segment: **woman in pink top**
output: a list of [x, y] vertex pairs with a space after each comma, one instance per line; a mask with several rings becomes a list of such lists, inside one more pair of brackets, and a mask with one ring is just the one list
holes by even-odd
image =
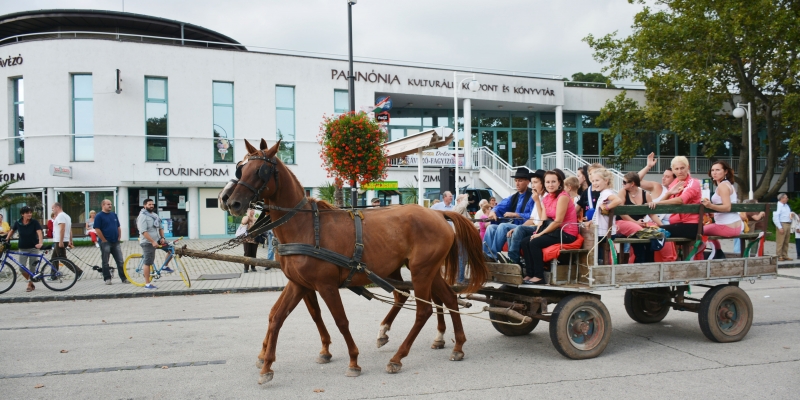
[[[676, 179], [669, 185], [669, 191], [665, 199], [647, 204], [653, 209], [657, 204], [666, 205], [676, 205], [701, 204], [701, 188], [700, 181], [693, 178], [690, 174], [688, 158], [681, 156], [676, 156], [671, 162], [672, 171], [676, 175]], [[693, 240], [697, 238], [699, 219], [699, 214], [693, 214], [672, 214], [670, 218], [670, 224], [661, 227], [670, 233], [670, 237], [675, 238], [685, 238]], [[684, 255], [688, 254], [694, 243], [684, 245]], [[702, 259], [702, 251], [704, 247], [702, 245], [700, 251], [698, 251], [699, 259]]]
[[544, 176], [544, 185], [547, 192], [540, 200], [538, 195], [534, 192], [531, 199], [535, 202], [539, 215], [547, 218], [528, 242], [522, 244], [526, 265], [526, 275], [522, 280], [527, 284], [544, 284], [544, 272], [543, 249], [555, 244], [572, 243], [577, 239], [578, 232], [577, 217], [575, 210], [575, 204], [564, 189], [564, 182], [560, 175], [552, 171], [547, 171]]

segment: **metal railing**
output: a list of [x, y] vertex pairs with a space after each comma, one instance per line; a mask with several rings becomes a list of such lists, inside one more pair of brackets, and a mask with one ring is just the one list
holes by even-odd
[[494, 175], [500, 182], [504, 182], [511, 191], [515, 191], [515, 185], [513, 175], [517, 168], [523, 167], [531, 171], [527, 166], [511, 166], [504, 160], [487, 147], [481, 147], [473, 150], [473, 168], [484, 169]]
[[[693, 173], [705, 173], [709, 171], [712, 164], [719, 160], [725, 161], [737, 172], [740, 162], [739, 157], [719, 157], [709, 158], [701, 156], [691, 156], [687, 158], [690, 164], [690, 171]], [[635, 157], [630, 160], [621, 166], [621, 171], [631, 171], [638, 172], [647, 165], [647, 157]], [[673, 156], [659, 157], [656, 164], [648, 173], [663, 173], [670, 165]], [[611, 165], [611, 157], [607, 157], [596, 155], [584, 155], [583, 158], [587, 163], [600, 163], [606, 165]], [[767, 160], [764, 156], [754, 159], [753, 168], [756, 173], [762, 171], [766, 168]], [[780, 165], [776, 167], [776, 173], [781, 173], [784, 168]], [[795, 165], [794, 172], [800, 172], [800, 165]]]
[[[566, 173], [570, 173], [577, 176], [578, 169], [585, 165], [591, 164], [595, 162], [586, 158], [582, 158], [569, 151], [563, 151], [564, 161], [564, 167], [562, 168]], [[545, 170], [550, 170], [556, 168], [556, 152], [551, 153], [542, 154], [542, 165]], [[612, 184], [614, 189], [618, 190], [622, 188], [623, 174], [615, 168], [605, 168], [612, 173], [613, 177]]]

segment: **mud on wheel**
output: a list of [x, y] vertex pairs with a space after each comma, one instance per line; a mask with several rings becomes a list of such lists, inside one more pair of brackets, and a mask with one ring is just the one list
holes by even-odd
[[596, 357], [602, 353], [610, 340], [612, 328], [609, 312], [602, 302], [596, 296], [576, 294], [563, 298], [557, 305], [552, 314], [549, 329], [552, 343], [559, 353], [571, 359], [586, 359]]
[[721, 285], [713, 288], [706, 293], [701, 300], [699, 315], [699, 325], [704, 335], [710, 340], [723, 343], [739, 341], [748, 333], [752, 324], [753, 314], [753, 307], [749, 297], [744, 291], [737, 286], [727, 285]]
[[627, 289], [625, 293], [624, 300], [625, 309], [630, 318], [637, 322], [645, 324], [656, 323], [664, 319], [670, 310], [670, 289], [665, 287], [649, 289]]

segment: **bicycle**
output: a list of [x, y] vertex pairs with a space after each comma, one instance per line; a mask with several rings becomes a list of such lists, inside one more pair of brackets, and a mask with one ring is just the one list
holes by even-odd
[[[28, 275], [32, 282], [41, 282], [49, 289], [55, 291], [64, 291], [70, 288], [75, 284], [79, 277], [75, 272], [77, 268], [73, 262], [68, 259], [60, 257], [49, 260], [45, 257], [54, 245], [42, 246], [42, 253], [38, 254], [27, 253], [10, 250], [10, 243], [6, 242], [4, 238], [0, 238], [0, 252], [2, 252], [2, 261], [0, 261], [0, 294], [5, 293], [13, 287], [16, 281], [16, 270], [9, 261], [13, 262], [20, 270]], [[39, 259], [33, 272], [15, 258], [14, 255], [33, 257]], [[64, 268], [58, 268], [53, 265], [58, 261]], [[44, 266], [41, 265], [44, 260]]]
[[[179, 256], [175, 254], [174, 244], [181, 240], [182, 238], [169, 242], [162, 247], [167, 249], [169, 255], [159, 267], [155, 261], [150, 273], [151, 279], [160, 279], [162, 270], [166, 267], [174, 260], [175, 262], [173, 270], [178, 272], [185, 285], [191, 288], [191, 281], [188, 272]], [[144, 267], [143, 258], [142, 254], [136, 253], [128, 256], [124, 262], [124, 270], [127, 280], [132, 284], [136, 286], [143, 287], [145, 283], [143, 271]], [[160, 254], [160, 252], [155, 253]]]

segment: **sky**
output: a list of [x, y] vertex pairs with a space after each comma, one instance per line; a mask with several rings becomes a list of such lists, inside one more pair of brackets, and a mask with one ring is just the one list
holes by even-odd
[[[592, 58], [592, 50], [581, 40], [589, 34], [599, 37], [615, 31], [624, 36], [630, 34], [634, 15], [641, 10], [642, 5], [632, 5], [626, 0], [359, 0], [353, 7], [353, 43], [356, 60], [363, 56], [375, 61], [389, 62], [396, 60], [423, 65], [457, 66], [462, 70], [473, 68], [531, 73], [568, 77], [577, 72], [600, 72], [603, 67]], [[65, 8], [112, 10], [128, 12], [156, 16], [199, 25], [226, 35], [254, 50], [271, 51], [278, 49], [342, 56], [348, 55], [347, 0], [191, 0], [0, 0], [0, 14], [31, 10]]]

